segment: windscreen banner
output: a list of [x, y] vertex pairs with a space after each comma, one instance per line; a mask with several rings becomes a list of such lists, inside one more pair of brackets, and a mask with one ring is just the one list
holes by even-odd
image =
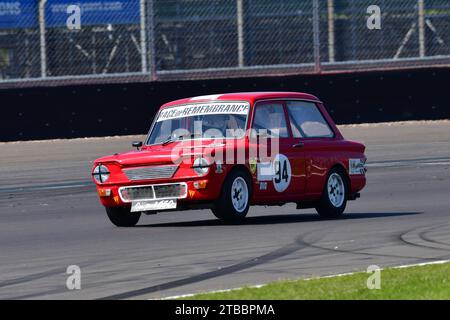
[[222, 103], [212, 103], [192, 104], [166, 108], [161, 111], [157, 121], [158, 122], [166, 120], [186, 117], [203, 115], [226, 114], [234, 114], [247, 115], [249, 110], [249, 103]]

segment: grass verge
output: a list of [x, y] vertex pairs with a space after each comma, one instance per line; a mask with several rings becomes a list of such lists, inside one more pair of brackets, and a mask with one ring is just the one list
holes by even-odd
[[363, 272], [341, 276], [303, 280], [273, 282], [258, 288], [245, 287], [241, 289], [223, 292], [200, 294], [184, 298], [191, 300], [223, 300], [239, 300], [243, 299], [258, 300], [266, 299], [285, 300], [299, 299], [304, 300], [333, 300], [337, 299], [352, 300], [400, 299], [404, 300], [427, 299], [450, 299], [450, 263], [428, 265], [402, 268], [390, 268], [381, 270], [381, 289], [367, 289], [367, 281], [370, 274]]

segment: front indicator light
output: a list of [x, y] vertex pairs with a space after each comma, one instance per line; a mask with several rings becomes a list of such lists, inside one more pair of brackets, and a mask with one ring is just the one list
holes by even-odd
[[199, 181], [195, 181], [193, 184], [194, 188], [197, 189], [205, 189], [207, 185], [207, 180], [203, 180]]
[[107, 197], [111, 196], [111, 189], [99, 189], [98, 192], [99, 196], [102, 197]]

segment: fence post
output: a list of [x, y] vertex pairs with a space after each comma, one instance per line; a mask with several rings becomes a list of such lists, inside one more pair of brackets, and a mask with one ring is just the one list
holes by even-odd
[[150, 77], [152, 81], [156, 81], [157, 79], [156, 58], [155, 27], [154, 4], [154, 0], [147, 0], [147, 9], [146, 7], [147, 15], [147, 21], [146, 27], [148, 39], [148, 57], [149, 69]]
[[146, 27], [146, 17], [145, 4], [146, 0], [140, 0], [140, 35], [141, 61], [142, 73], [146, 74], [147, 70], [147, 45], [146, 32], [147, 34]]
[[335, 62], [335, 27], [334, 22], [335, 24], [334, 4], [334, 0], [328, 0], [328, 48], [329, 62]]
[[314, 54], [314, 70], [316, 73], [320, 73], [321, 71], [320, 45], [320, 33], [319, 25], [320, 23], [319, 18], [320, 20], [319, 11], [319, 0], [313, 0], [313, 32]]
[[243, 0], [237, 0], [237, 24], [238, 46], [238, 66], [243, 68], [244, 64], [244, 15]]
[[421, 58], [425, 57], [426, 53], [425, 38], [425, 19], [424, 0], [418, 0], [418, 19], [419, 39], [419, 53]]
[[47, 0], [40, 0], [39, 3], [39, 18], [40, 40], [40, 52], [41, 72], [41, 76], [42, 78], [46, 78], [47, 74], [47, 67], [46, 46], [46, 36], [45, 31], [46, 33], [45, 12], [45, 7]]

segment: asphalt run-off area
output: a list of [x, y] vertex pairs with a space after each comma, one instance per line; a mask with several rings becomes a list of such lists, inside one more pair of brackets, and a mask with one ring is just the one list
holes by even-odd
[[[143, 217], [136, 228], [116, 228], [109, 221], [98, 199], [90, 174], [93, 161], [98, 156], [131, 150], [131, 141], [140, 138], [135, 136], [23, 142], [0, 143], [0, 299], [45, 299], [158, 298], [265, 283], [280, 279], [295, 279], [365, 270], [370, 264], [384, 267], [450, 259], [450, 121], [415, 122], [340, 126], [345, 138], [365, 143], [368, 160], [367, 187], [362, 191], [360, 199], [349, 203], [343, 218], [336, 220], [321, 220], [313, 209], [297, 210], [293, 204], [277, 207], [251, 207], [246, 223], [226, 224], [216, 219], [209, 210], [162, 213]], [[70, 264], [81, 267], [81, 290], [68, 290], [66, 286], [67, 268]]]

